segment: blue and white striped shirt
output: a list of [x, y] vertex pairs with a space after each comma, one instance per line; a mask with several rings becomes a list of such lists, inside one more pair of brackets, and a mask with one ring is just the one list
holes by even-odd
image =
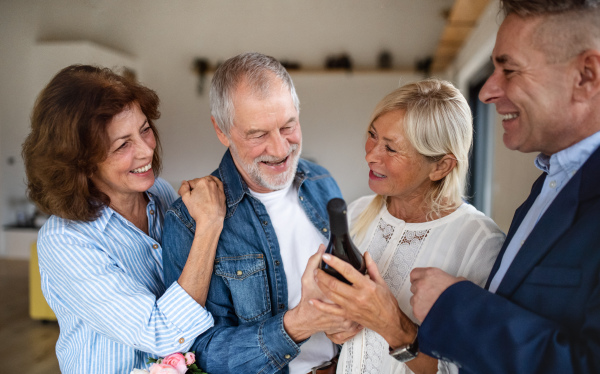
[[167, 290], [163, 280], [161, 237], [164, 213], [177, 196], [171, 186], [158, 177], [154, 186], [147, 191], [149, 202], [147, 208], [149, 236], [108, 206], [104, 207], [99, 218], [92, 222], [72, 221], [52, 216], [40, 231], [38, 238], [38, 253], [43, 293], [58, 319], [60, 330], [56, 351], [62, 373], [130, 373], [133, 368], [146, 368], [148, 357], [166, 356], [171, 353], [187, 351], [197, 336], [214, 325], [213, 319], [210, 313], [192, 298], [174, 281]]

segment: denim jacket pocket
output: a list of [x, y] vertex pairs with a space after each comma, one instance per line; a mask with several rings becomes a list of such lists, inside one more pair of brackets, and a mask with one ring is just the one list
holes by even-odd
[[215, 274], [221, 277], [228, 286], [231, 292], [233, 305], [237, 316], [245, 322], [250, 322], [255, 321], [271, 311], [265, 258], [263, 254], [250, 254], [248, 255], [229, 257], [220, 257], [215, 259]]

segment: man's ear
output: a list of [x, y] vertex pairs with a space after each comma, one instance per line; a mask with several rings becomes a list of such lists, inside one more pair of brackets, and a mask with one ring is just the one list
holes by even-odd
[[457, 164], [457, 160], [453, 154], [448, 154], [444, 156], [438, 161], [433, 163], [431, 171], [429, 175], [430, 180], [434, 181], [438, 181], [446, 176], [455, 168]]
[[211, 116], [211, 121], [215, 130], [217, 136], [220, 141], [224, 146], [229, 147], [229, 140], [226, 134], [223, 133], [217, 124], [215, 119], [214, 116]]
[[585, 102], [599, 94], [600, 94], [600, 50], [586, 50], [577, 57], [576, 65], [577, 63], [578, 75], [575, 84], [573, 97], [576, 102]]

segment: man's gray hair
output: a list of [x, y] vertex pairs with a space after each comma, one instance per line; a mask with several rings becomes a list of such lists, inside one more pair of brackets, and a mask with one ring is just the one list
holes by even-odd
[[258, 53], [251, 52], [238, 55], [227, 60], [218, 67], [212, 79], [210, 94], [211, 115], [214, 117], [218, 127], [225, 135], [229, 136], [235, 114], [233, 100], [233, 94], [241, 83], [245, 83], [252, 89], [253, 93], [262, 97], [268, 97], [270, 93], [270, 85], [273, 80], [273, 75], [280, 79], [289, 90], [296, 109], [299, 114], [299, 100], [292, 79], [284, 67], [275, 58]]
[[554, 13], [558, 13], [587, 10], [598, 8], [600, 4], [600, 0], [515, 0], [500, 0], [501, 8], [505, 15], [512, 14], [516, 14], [522, 17], [544, 15]]

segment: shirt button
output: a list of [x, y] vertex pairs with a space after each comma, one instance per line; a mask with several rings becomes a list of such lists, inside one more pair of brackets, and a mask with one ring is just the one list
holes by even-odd
[[327, 228], [323, 228], [322, 230], [324, 233], [328, 232], [328, 229]]
[[186, 340], [182, 337], [177, 341], [181, 344], [183, 344], [185, 341]]
[[240, 270], [237, 270], [236, 274], [239, 276], [240, 276], [244, 273]]
[[276, 266], [279, 266], [281, 264], [280, 261], [276, 260], [275, 263]]
[[549, 185], [550, 188], [555, 188], [557, 183], [556, 184], [556, 180], [555, 182], [554, 180], [550, 182]]
[[279, 303], [279, 309], [282, 310], [286, 307], [285, 306], [282, 302], [280, 305]]
[[152, 216], [154, 214], [154, 210], [150, 210], [149, 214], [150, 213]]
[[154, 248], [152, 249], [158, 249], [159, 246], [156, 244], [155, 243], [152, 247]]
[[286, 359], [290, 359], [291, 357], [291, 355], [289, 354], [287, 354], [283, 357]]

